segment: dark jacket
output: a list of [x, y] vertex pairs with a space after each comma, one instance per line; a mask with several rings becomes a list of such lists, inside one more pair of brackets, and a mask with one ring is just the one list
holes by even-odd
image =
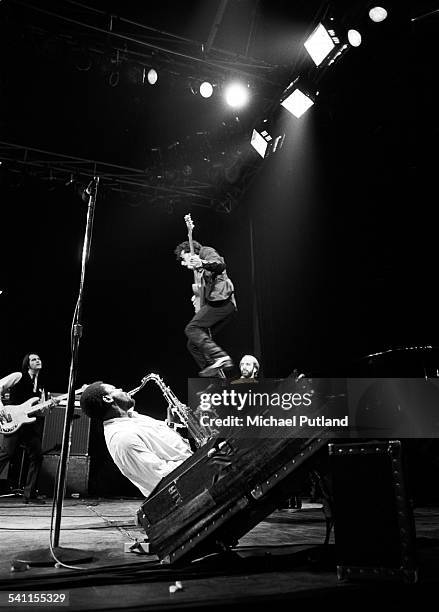
[[226, 265], [224, 259], [211, 247], [203, 246], [199, 253], [199, 257], [207, 263], [203, 263], [203, 270], [202, 281], [205, 286], [205, 297], [208, 302], [215, 302], [230, 299], [236, 307], [236, 302], [234, 294], [234, 286], [226, 271]]

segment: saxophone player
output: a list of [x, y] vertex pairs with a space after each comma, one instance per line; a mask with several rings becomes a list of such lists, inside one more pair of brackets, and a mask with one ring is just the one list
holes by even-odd
[[82, 394], [80, 404], [83, 412], [89, 417], [102, 422], [107, 448], [114, 462], [122, 473], [126, 477], [147, 497], [162, 478], [179, 466], [183, 461], [192, 455], [189, 443], [162, 421], [138, 413], [134, 410], [135, 400], [130, 394], [110, 384], [98, 381], [89, 385]]

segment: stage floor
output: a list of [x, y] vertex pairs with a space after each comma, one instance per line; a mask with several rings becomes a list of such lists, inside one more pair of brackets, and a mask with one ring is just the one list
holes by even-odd
[[[56, 591], [69, 592], [69, 610], [148, 610], [210, 608], [243, 610], [243, 606], [259, 609], [259, 605], [277, 610], [289, 609], [294, 601], [309, 600], [325, 606], [331, 603], [338, 606], [411, 601], [418, 606], [422, 598], [434, 595], [439, 579], [439, 506], [415, 509], [420, 571], [419, 583], [412, 585], [396, 582], [368, 581], [359, 583], [338, 581], [332, 557], [334, 547], [332, 538], [326, 558], [320, 554], [325, 534], [325, 524], [321, 507], [317, 504], [304, 503], [301, 510], [284, 509], [274, 512], [241, 539], [235, 553], [223, 558], [212, 556], [178, 568], [160, 565], [154, 556], [124, 552], [124, 546], [144, 537], [142, 530], [135, 526], [134, 517], [143, 499], [65, 499], [60, 540], [60, 547], [78, 549], [93, 557], [92, 561], [78, 564], [79, 570], [54, 567], [54, 561], [44, 566], [33, 566], [23, 571], [11, 571], [11, 565], [19, 559], [28, 560], [36, 549], [48, 553], [52, 504], [48, 499], [45, 505], [24, 505], [20, 498], [2, 497], [0, 501], [0, 596], [0, 609], [22, 609], [18, 604], [8, 605], [5, 598], [9, 592], [29, 591], [40, 592]], [[171, 593], [168, 588], [180, 580], [184, 589]], [[53, 604], [38, 609], [53, 609]], [[36, 604], [22, 607], [28, 610]]]

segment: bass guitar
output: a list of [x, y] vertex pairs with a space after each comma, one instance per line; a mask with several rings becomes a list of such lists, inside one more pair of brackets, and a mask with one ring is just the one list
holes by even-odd
[[[203, 270], [199, 271], [194, 269], [193, 271], [194, 277], [194, 281], [192, 285], [193, 296], [192, 300], [196, 314], [204, 304], [204, 286], [202, 280]], [[192, 233], [193, 235], [194, 224], [189, 213], [184, 217], [188, 231], [188, 239], [190, 251], [191, 256], [195, 254], [194, 250]]]
[[[35, 421], [37, 417], [29, 415], [39, 412], [46, 412], [67, 398], [69, 394], [64, 394], [40, 403], [38, 397], [33, 397], [22, 404], [16, 406], [12, 405], [0, 406], [0, 433], [4, 435], [14, 434], [20, 428], [22, 424], [31, 423]], [[84, 385], [74, 393], [76, 395], [81, 394], [88, 385]]]

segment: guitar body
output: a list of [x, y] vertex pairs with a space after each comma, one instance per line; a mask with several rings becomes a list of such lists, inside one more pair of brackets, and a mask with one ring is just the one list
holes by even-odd
[[[4, 435], [9, 435], [15, 433], [24, 424], [35, 422], [36, 418], [29, 415], [38, 412], [42, 413], [57, 405], [62, 401], [67, 398], [67, 394], [50, 399], [44, 402], [39, 403], [40, 398], [34, 397], [19, 405], [15, 406], [14, 405], [0, 406], [0, 433]], [[88, 385], [83, 385], [81, 388], [75, 391], [75, 395], [82, 393]]]
[[20, 428], [22, 424], [31, 423], [35, 421], [37, 417], [31, 417], [28, 415], [41, 409], [34, 405], [39, 401], [39, 397], [33, 397], [22, 404], [17, 406], [10, 405], [0, 408], [0, 433], [7, 435], [15, 433]]
[[203, 304], [203, 299], [202, 301], [203, 293], [203, 287], [201, 283], [195, 282], [192, 285], [192, 289], [193, 293], [192, 302], [194, 306], [194, 309], [196, 313], [199, 311]]

